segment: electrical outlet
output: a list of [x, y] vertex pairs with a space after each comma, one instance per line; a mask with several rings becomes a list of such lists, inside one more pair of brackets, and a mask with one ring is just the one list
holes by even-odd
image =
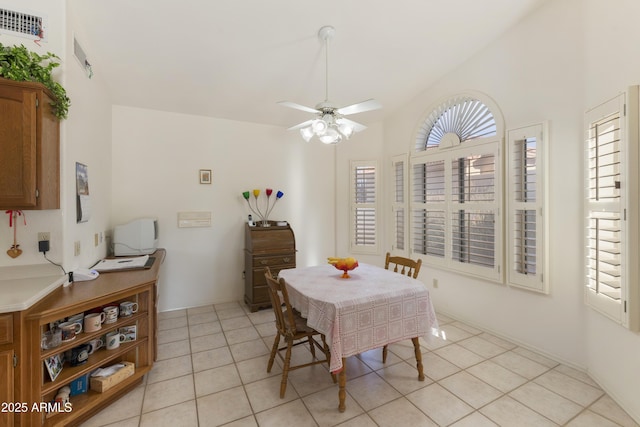
[[38, 232], [37, 237], [38, 235], [38, 241], [50, 241], [50, 232]]
[[94, 245], [96, 248], [99, 244], [99, 235], [100, 234], [96, 233], [94, 235]]
[[81, 248], [80, 241], [75, 241], [74, 244], [74, 256], [79, 256], [81, 251]]
[[438, 288], [438, 279], [434, 278], [433, 281], [433, 288]]

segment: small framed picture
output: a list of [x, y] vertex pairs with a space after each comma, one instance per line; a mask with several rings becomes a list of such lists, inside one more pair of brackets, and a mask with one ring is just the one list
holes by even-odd
[[200, 184], [211, 184], [212, 182], [212, 173], [210, 169], [200, 169], [199, 173], [200, 179]]
[[45, 364], [49, 373], [52, 383], [58, 376], [63, 368], [63, 362], [60, 354], [56, 354], [45, 359]]

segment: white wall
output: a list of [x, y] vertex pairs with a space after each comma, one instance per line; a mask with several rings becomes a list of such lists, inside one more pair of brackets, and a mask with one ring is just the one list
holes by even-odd
[[[582, 175], [583, 113], [588, 107], [616, 94], [640, 79], [640, 60], [629, 56], [640, 44], [640, 37], [633, 29], [640, 11], [638, 4], [632, 0], [613, 2], [563, 0], [548, 3], [484, 50], [417, 97], [385, 124], [385, 152], [389, 155], [411, 151], [415, 137], [415, 130], [426, 112], [443, 97], [470, 89], [481, 91], [496, 101], [504, 116], [507, 129], [549, 120], [549, 165], [550, 295], [542, 295], [449, 273], [426, 266], [421, 271], [421, 278], [430, 289], [437, 311], [452, 315], [579, 368], [586, 369], [635, 419], [640, 419], [639, 385], [640, 381], [640, 337], [595, 313], [583, 304], [582, 233]], [[599, 61], [603, 56], [613, 58], [614, 66]], [[431, 286], [434, 277], [439, 283], [438, 289]], [[601, 19], [608, 21], [603, 27], [596, 22]]]
[[[283, 191], [285, 195], [273, 209], [270, 219], [289, 221], [295, 233], [298, 265], [316, 264], [334, 251], [334, 194], [335, 180], [333, 147], [315, 143], [304, 143], [298, 135], [276, 127], [118, 106], [113, 107], [113, 199], [111, 215], [113, 226], [139, 217], [152, 216], [159, 218], [160, 246], [167, 250], [161, 287], [160, 308], [164, 310], [241, 300], [244, 294], [244, 226], [249, 210], [241, 193], [248, 190], [270, 188]], [[212, 213], [212, 226], [203, 228], [177, 228], [177, 213], [188, 211], [206, 211]], [[212, 185], [199, 184], [199, 169], [212, 169]]]
[[[61, 122], [61, 189], [60, 200], [61, 210], [25, 211], [27, 225], [21, 222], [17, 232], [22, 255], [15, 259], [0, 255], [0, 267], [22, 265], [48, 263], [38, 251], [37, 232], [48, 231], [51, 235], [51, 246], [47, 257], [53, 261], [63, 264], [68, 271], [79, 266], [87, 267], [105, 255], [106, 245], [94, 246], [94, 233], [107, 229], [110, 200], [110, 178], [111, 172], [110, 149], [110, 102], [105, 88], [100, 79], [99, 72], [91, 81], [85, 77], [73, 55], [71, 32], [80, 30], [72, 13], [67, 13], [66, 0], [9, 0], [4, 2], [3, 7], [13, 10], [28, 12], [48, 17], [48, 24], [46, 34], [47, 40], [38, 44], [31, 40], [4, 34], [0, 37], [0, 42], [6, 46], [24, 44], [29, 50], [42, 54], [50, 51], [60, 57], [61, 66], [54, 71], [54, 78], [64, 86], [71, 101], [68, 119]], [[87, 223], [75, 224], [75, 164], [77, 160], [89, 166], [89, 181], [93, 212], [92, 219]], [[9, 248], [13, 240], [13, 230], [5, 226], [8, 222], [3, 218], [0, 228], [0, 244]], [[75, 258], [72, 243], [76, 240], [81, 242], [81, 255]], [[85, 46], [89, 52], [91, 47]]]

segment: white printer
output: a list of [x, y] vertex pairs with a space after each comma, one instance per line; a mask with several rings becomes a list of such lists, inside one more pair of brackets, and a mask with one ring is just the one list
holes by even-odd
[[158, 244], [158, 220], [154, 218], [142, 218], [131, 221], [131, 222], [114, 227], [113, 236], [113, 250], [115, 256], [126, 256], [151, 254], [156, 251]]

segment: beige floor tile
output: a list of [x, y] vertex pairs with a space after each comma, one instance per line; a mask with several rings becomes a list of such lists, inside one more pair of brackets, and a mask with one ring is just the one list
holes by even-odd
[[521, 403], [561, 425], [565, 424], [583, 410], [583, 407], [535, 383], [530, 382], [508, 394], [508, 395]]
[[187, 314], [189, 315], [203, 313], [215, 312], [214, 306], [212, 305], [205, 305], [203, 306], [195, 307], [187, 309]]
[[474, 335], [456, 326], [452, 323], [449, 324], [441, 325], [440, 328], [442, 336], [448, 341], [455, 342], [469, 338]]
[[[273, 365], [270, 373], [267, 372], [267, 368], [269, 357], [269, 355], [264, 355], [238, 362], [236, 364], [241, 379], [244, 384], [246, 384], [273, 376], [277, 376], [281, 375], [282, 370], [279, 364], [275, 363]], [[298, 372], [303, 370], [295, 371], [293, 372]]]
[[222, 309], [216, 309], [216, 312], [220, 320], [226, 320], [239, 317], [245, 319], [249, 320], [245, 312], [242, 308], [238, 306], [239, 307], [233, 307]]
[[340, 427], [377, 427], [378, 425], [372, 419], [369, 415], [365, 414], [360, 415], [355, 417], [345, 422], [340, 424]]
[[522, 347], [517, 347], [511, 351], [513, 352], [530, 359], [549, 368], [553, 368], [560, 364], [555, 361], [544, 356]]
[[449, 362], [432, 352], [423, 355], [424, 374], [436, 382], [448, 376], [460, 371], [459, 367]]
[[247, 327], [241, 328], [233, 330], [231, 333], [227, 333], [225, 334], [227, 341], [229, 345], [236, 344], [242, 342], [248, 341], [252, 341], [260, 339], [260, 335], [254, 326], [249, 326]]
[[457, 344], [452, 344], [445, 347], [440, 348], [434, 351], [437, 355], [459, 367], [464, 369], [482, 362], [484, 359], [480, 356], [464, 348]]
[[499, 426], [480, 413], [476, 411], [457, 422], [451, 425], [450, 427], [497, 427]]
[[110, 405], [82, 424], [82, 427], [93, 427], [102, 426], [118, 422], [130, 422], [131, 418], [139, 417], [141, 412], [145, 391], [145, 387], [137, 387]]
[[158, 330], [161, 331], [171, 329], [181, 328], [182, 327], [187, 326], [187, 316], [177, 317], [165, 319], [158, 319]]
[[479, 410], [482, 414], [500, 426], [535, 427], [554, 427], [556, 424], [511, 398], [507, 396], [504, 396]]
[[356, 357], [348, 357], [345, 364], [346, 368], [347, 381], [351, 381], [350, 380], [366, 374], [373, 370], [362, 361]]
[[441, 313], [437, 313], [436, 315], [439, 325], [441, 326], [445, 324], [455, 322], [455, 319], [452, 318], [445, 315]]
[[191, 400], [195, 399], [193, 375], [186, 375], [181, 377], [171, 379], [157, 383], [149, 384], [146, 388], [142, 410], [143, 415], [146, 413]]
[[401, 397], [401, 394], [389, 384], [382, 379], [378, 374], [372, 372], [348, 382], [347, 385], [349, 392], [351, 395], [366, 412]]
[[479, 337], [474, 336], [467, 339], [459, 341], [457, 344], [485, 358], [489, 358], [494, 357], [507, 351], [507, 350], [502, 347], [488, 341], [484, 339]]
[[508, 350], [511, 350], [517, 347], [517, 345], [513, 343], [493, 335], [485, 332], [484, 332], [479, 335], [479, 337], [502, 347]]
[[221, 325], [219, 321], [210, 322], [197, 324], [189, 326], [189, 337], [193, 339], [197, 337], [219, 333], [223, 332], [222, 331]]
[[346, 411], [341, 413], [338, 410], [339, 401], [338, 392], [338, 386], [325, 389], [302, 398], [305, 405], [309, 410], [320, 427], [333, 426], [362, 414], [364, 411], [351, 396], [348, 392], [348, 381], [347, 383], [347, 394], [345, 399]]
[[305, 396], [330, 387], [334, 387], [336, 383], [334, 383], [331, 375], [328, 370], [328, 367], [321, 365], [314, 365], [302, 368], [289, 372], [288, 378], [289, 382], [295, 389], [300, 396]]
[[194, 373], [222, 366], [233, 363], [233, 359], [227, 346], [192, 354], [193, 368]]
[[[228, 302], [224, 303], [214, 304], [214, 309], [217, 311], [240, 308], [241, 309], [247, 308], [246, 305], [241, 302], [235, 301], [231, 301], [233, 302]], [[248, 314], [248, 310], [244, 312]]]
[[248, 315], [249, 318], [254, 325], [260, 324], [267, 323], [274, 325], [275, 321], [275, 317], [274, 313], [272, 309], [267, 309], [263, 310], [260, 310], [256, 312], [250, 313]]
[[438, 384], [433, 384], [412, 393], [406, 395], [406, 398], [439, 425], [448, 425], [461, 419], [473, 412], [473, 408]]
[[247, 316], [241, 316], [240, 317], [220, 318], [220, 323], [224, 332], [227, 333], [234, 333], [235, 330], [248, 327], [252, 327], [253, 325]]
[[190, 342], [191, 348], [192, 353], [195, 353], [207, 350], [210, 350], [228, 345], [224, 333], [218, 333], [191, 338]]
[[165, 330], [158, 331], [158, 344], [162, 344], [171, 342], [184, 340], [185, 338], [189, 337], [189, 329], [186, 327], [182, 327], [180, 328]]
[[148, 384], [152, 384], [158, 382], [192, 373], [193, 371], [191, 359], [191, 354], [170, 359], [156, 361], [148, 375], [147, 382]]
[[638, 427], [638, 424], [614, 401], [608, 395], [604, 395], [589, 407], [589, 410], [617, 423], [624, 427]]
[[191, 349], [189, 340], [181, 340], [167, 343], [159, 344], [158, 347], [158, 354], [157, 356], [158, 360], [162, 360], [187, 355], [191, 353]]
[[275, 323], [273, 322], [267, 322], [265, 323], [255, 324], [255, 327], [261, 337], [268, 337], [275, 336], [276, 330]]
[[513, 351], [508, 351], [490, 359], [495, 363], [521, 376], [530, 380], [542, 374], [550, 369], [549, 367], [534, 361]]
[[256, 415], [257, 422], [260, 427], [276, 427], [289, 426], [302, 427], [306, 426], [313, 427], [318, 426], [310, 413], [304, 405], [301, 400], [298, 399], [261, 412]]
[[233, 363], [223, 366], [194, 373], [194, 377], [196, 397], [200, 397], [235, 387], [240, 386], [242, 383], [235, 365]]
[[236, 344], [229, 346], [234, 359], [237, 362], [249, 359], [267, 354], [270, 354], [270, 348], [268, 348], [262, 340], [256, 340]]
[[189, 325], [193, 325], [203, 323], [210, 323], [219, 320], [215, 311], [211, 311], [209, 312], [205, 312], [190, 314], [188, 316], [188, 321]]
[[[356, 356], [370, 368], [373, 370], [377, 370], [389, 365], [401, 362], [404, 359], [400, 357], [393, 351], [388, 349], [387, 359], [386, 363], [382, 363], [382, 348], [377, 348], [360, 354]], [[396, 346], [393, 348], [401, 348], [401, 346]], [[414, 358], [412, 348], [412, 356], [410, 357]]]
[[459, 321], [455, 321], [451, 323], [452, 325], [464, 330], [468, 332], [473, 335], [478, 335], [482, 333], [483, 331]]
[[434, 427], [438, 425], [434, 422], [405, 398], [400, 398], [369, 411], [369, 415], [377, 425], [382, 427], [415, 426]]
[[176, 426], [185, 427], [198, 427], [197, 413], [195, 400], [190, 400], [188, 401], [143, 414], [140, 420], [140, 427], [172, 427]]
[[471, 406], [477, 409], [500, 397], [503, 394], [498, 390], [494, 388], [470, 374], [463, 371], [446, 378], [440, 381], [439, 384]]
[[245, 385], [245, 390], [252, 408], [254, 412], [258, 413], [296, 399], [300, 397], [289, 381], [285, 390], [285, 395], [281, 398], [280, 396], [281, 376], [277, 377], [272, 377], [261, 380]]
[[243, 387], [238, 387], [197, 398], [198, 418], [201, 426], [216, 426], [221, 425], [242, 419], [252, 414], [251, 408]]
[[527, 380], [523, 377], [489, 360], [468, 368], [467, 371], [478, 378], [504, 393], [506, 393], [524, 384]]
[[566, 425], [568, 427], [617, 427], [619, 425], [593, 412], [587, 410], [580, 414]]
[[578, 370], [570, 367], [566, 365], [560, 364], [554, 368], [554, 370], [564, 374], [589, 385], [596, 388], [600, 388], [596, 382], [592, 379], [591, 379], [587, 373]]
[[179, 309], [179, 310], [166, 311], [160, 312], [158, 314], [158, 320], [162, 320], [172, 318], [179, 317], [183, 317], [187, 315], [187, 310], [183, 309]]
[[258, 427], [258, 425], [256, 419], [254, 415], [250, 415], [250, 416], [245, 417], [235, 421], [225, 424], [225, 426], [223, 427]]
[[[403, 361], [395, 364], [386, 366], [375, 372], [398, 391], [404, 395], [425, 387], [432, 383], [431, 379], [427, 376], [424, 381], [419, 381], [417, 375], [417, 369]], [[347, 387], [349, 387], [349, 382], [347, 382]]]
[[604, 394], [603, 391], [598, 388], [593, 387], [573, 378], [554, 370], [552, 370], [535, 379], [534, 382], [564, 397], [585, 407], [594, 402]]

